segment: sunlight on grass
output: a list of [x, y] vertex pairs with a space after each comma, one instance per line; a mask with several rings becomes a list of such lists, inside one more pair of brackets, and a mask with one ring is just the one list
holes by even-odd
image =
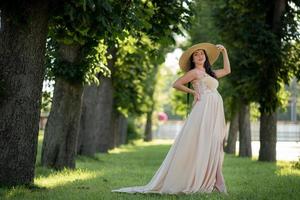
[[137, 140], [136, 143], [138, 145], [146, 146], [157, 145], [165, 144], [168, 145], [173, 143], [175, 141], [171, 139], [155, 139], [149, 142], [145, 142], [142, 140]]
[[[146, 143], [142, 140], [137, 140], [130, 144], [124, 145], [109, 151], [109, 153], [97, 153], [94, 157], [76, 156], [76, 170], [67, 169], [59, 171], [43, 167], [37, 161], [35, 184], [38, 188], [28, 188], [20, 186], [12, 188], [0, 188], [0, 199], [27, 200], [62, 200], [69, 199], [80, 200], [84, 199], [95, 200], [101, 199], [106, 200], [113, 200], [117, 199], [128, 200], [140, 200], [144, 199], [157, 200], [167, 200], [180, 199], [184, 200], [197, 199], [208, 199], [212, 200], [223, 199], [233, 200], [248, 199], [254, 200], [262, 199], [283, 200], [287, 199], [292, 200], [298, 200], [300, 195], [299, 184], [300, 186], [300, 170], [293, 168], [291, 162], [279, 161], [275, 163], [263, 162], [257, 161], [258, 157], [254, 156], [251, 158], [242, 158], [235, 155], [225, 154], [223, 171], [229, 195], [228, 197], [217, 194], [170, 195], [153, 195], [112, 193], [111, 189], [129, 186], [135, 186], [147, 184], [163, 161], [174, 140], [154, 140]], [[42, 133], [39, 137], [38, 160], [40, 159], [42, 140]]]
[[43, 176], [39, 176], [41, 177], [35, 179], [35, 184], [36, 184], [41, 187], [44, 187], [51, 188], [64, 185], [68, 183], [77, 181], [86, 180], [93, 178], [94, 178], [100, 175], [99, 172], [88, 171], [86, 170], [81, 169], [71, 170], [66, 169], [60, 172], [56, 172], [47, 177]]
[[116, 154], [126, 152], [133, 152], [137, 151], [137, 146], [140, 147], [144, 147], [156, 145], [170, 145], [175, 141], [171, 139], [156, 139], [152, 141], [148, 142], [145, 142], [141, 139], [133, 142], [132, 144], [122, 145], [120, 147], [110, 150], [109, 149], [109, 153]]
[[280, 176], [295, 175], [300, 176], [300, 170], [298, 169], [296, 169], [292, 167], [292, 163], [291, 162], [277, 161], [278, 170], [276, 172], [275, 171], [276, 175]]
[[118, 153], [131, 152], [135, 152], [136, 150], [136, 149], [132, 147], [132, 148], [129, 147], [125, 148], [119, 147], [121, 148], [117, 148], [110, 150], [109, 149], [109, 153], [118, 154]]

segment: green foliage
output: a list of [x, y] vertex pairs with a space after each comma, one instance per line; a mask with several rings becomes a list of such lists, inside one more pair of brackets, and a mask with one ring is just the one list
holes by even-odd
[[152, 36], [153, 41], [157, 41], [163, 46], [167, 46], [171, 43], [175, 43], [174, 38], [172, 37], [172, 33], [183, 34], [182, 29], [189, 29], [191, 24], [190, 22], [190, 18], [193, 14], [191, 10], [192, 1], [186, 0], [167, 0], [163, 1], [159, 0], [152, 0], [153, 9], [155, 11], [150, 20], [152, 25], [150, 30], [145, 31]]
[[[282, 90], [283, 86], [294, 74], [299, 74], [299, 46], [294, 42], [299, 40], [299, 32], [297, 30], [299, 15], [299, 10], [296, 6], [292, 6], [291, 0], [287, 6], [286, 11], [281, 23], [282, 31], [278, 33], [273, 31], [267, 20], [269, 16], [267, 11], [268, 7], [263, 0], [254, 2], [247, 0], [236, 1], [228, 0], [219, 0], [214, 2], [208, 1], [196, 1], [192, 8], [195, 13], [192, 22], [193, 25], [189, 31], [190, 41], [187, 46], [200, 42], [205, 41], [224, 44], [228, 51], [232, 72], [229, 76], [221, 80], [219, 88], [221, 94], [224, 99], [225, 111], [225, 116], [228, 121], [236, 109], [236, 105], [239, 99], [247, 103], [255, 101], [260, 103], [260, 109], [269, 111], [283, 106], [287, 103], [288, 97], [287, 93]], [[185, 99], [180, 97], [176, 99], [179, 104], [186, 103]], [[222, 60], [219, 59], [215, 66], [220, 64]], [[282, 45], [278, 37], [283, 38]], [[256, 109], [252, 112], [256, 113]], [[257, 108], [252, 106], [253, 109]]]
[[94, 83], [97, 85], [99, 84], [98, 75], [100, 73], [106, 77], [111, 77], [111, 71], [108, 69], [107, 64], [107, 59], [109, 59], [106, 54], [107, 46], [106, 44], [105, 46], [104, 40], [100, 40], [102, 41], [99, 41], [98, 46], [91, 48], [90, 51], [85, 58], [86, 62], [89, 67], [88, 67], [84, 77], [84, 82], [90, 84]]
[[80, 48], [79, 53], [75, 62], [70, 62], [64, 59], [59, 53], [60, 44], [53, 38], [49, 38], [47, 42], [46, 61], [46, 77], [48, 80], [52, 80], [56, 77], [62, 77], [72, 83], [94, 83], [99, 84], [98, 78], [96, 77], [99, 72], [109, 77], [110, 72], [105, 63], [107, 62], [105, 55], [106, 49], [106, 45], [100, 42], [97, 46], [91, 45], [87, 43], [83, 46], [79, 47]]
[[[253, 3], [246, 0], [242, 1], [224, 1], [224, 4], [220, 6], [214, 16], [217, 27], [220, 29], [220, 34], [229, 50], [230, 59], [232, 71], [233, 72], [230, 76], [232, 83], [236, 90], [236, 93], [242, 97], [244, 101], [249, 102], [258, 99], [257, 94], [259, 87], [256, 83], [259, 78], [263, 66], [257, 67], [262, 64], [264, 56], [260, 56], [266, 52], [276, 52], [268, 48], [271, 45], [274, 38], [270, 32], [266, 30], [266, 26], [264, 23], [264, 15], [259, 13], [262, 9], [260, 3]], [[267, 50], [261, 51], [267, 47]]]
[[[106, 45], [109, 45], [109, 41], [115, 40], [118, 37], [129, 34], [123, 31], [124, 27], [128, 26], [128, 22], [135, 19], [126, 18], [128, 9], [133, 5], [129, 2], [125, 5], [118, 1], [113, 1], [107, 0], [103, 1], [89, 0], [88, 1], [84, 0], [78, 1], [73, 0], [63, 5], [62, 12], [58, 12], [50, 18], [49, 38], [47, 47], [48, 63], [48, 77], [52, 78], [57, 76], [62, 77], [71, 82], [82, 83], [99, 83], [97, 76], [100, 73], [106, 76], [110, 76], [110, 72], [106, 66], [105, 67], [106, 61], [105, 55], [106, 51]], [[76, 62], [71, 63], [63, 58], [59, 53], [59, 49], [60, 45], [73, 45], [78, 46], [79, 50], [76, 60]]]
[[294, 162], [292, 167], [296, 169], [300, 169], [300, 157], [299, 160], [296, 162]]
[[130, 36], [121, 42], [119, 39], [119, 46], [118, 51], [116, 56], [117, 60], [115, 64], [115, 68], [113, 76], [113, 82], [115, 90], [114, 94], [114, 98], [116, 103], [117, 108], [124, 113], [132, 113], [141, 114], [146, 112], [150, 104], [149, 96], [146, 95], [146, 91], [149, 86], [146, 81], [153, 67], [150, 63], [151, 63], [151, 56], [155, 50], [155, 45], [144, 33], [143, 37], [138, 40]]
[[44, 112], [49, 113], [51, 108], [52, 100], [51, 92], [47, 91], [43, 91], [42, 96], [41, 112]]
[[290, 97], [291, 97], [291, 93], [288, 91], [286, 89], [283, 83], [281, 81], [280, 86], [280, 90], [278, 92], [279, 107], [282, 108], [286, 108], [288, 106]]
[[174, 44], [173, 33], [181, 34], [183, 29], [188, 27], [191, 13], [190, 8], [191, 2], [184, 0], [173, 0], [161, 1], [154, 0], [150, 1], [143, 1], [142, 5], [137, 3], [137, 9], [131, 13], [135, 13], [135, 17], [139, 19], [137, 22], [131, 22], [134, 28], [129, 28], [124, 31], [129, 33], [126, 37], [118, 39], [118, 46], [119, 46], [117, 55], [118, 59], [116, 63], [116, 70], [114, 73], [114, 84], [116, 89], [115, 96], [118, 110], [122, 110], [123, 113], [132, 113], [141, 114], [151, 110], [155, 103], [153, 95], [156, 83], [156, 75], [158, 70], [158, 66], [164, 61], [164, 54], [169, 49], [171, 44]]
[[50, 36], [55, 38], [59, 43], [68, 44], [68, 45], [76, 43], [81, 45], [85, 44], [88, 38], [94, 39], [94, 40], [100, 37], [103, 37], [107, 30], [109, 32], [113, 31], [112, 20], [116, 15], [113, 11], [113, 8], [109, 0], [100, 1], [92, 0], [82, 0], [78, 1], [72, 0], [71, 2], [65, 3], [63, 7], [63, 11], [57, 15], [52, 16], [50, 20]]
[[[171, 98], [172, 98], [171, 104], [173, 109], [172, 112], [172, 114], [180, 116], [183, 118], [185, 118], [189, 112], [190, 110], [188, 106], [189, 105], [191, 105], [191, 99], [188, 105], [186, 104], [186, 94], [179, 91], [174, 91]], [[194, 98], [193, 97], [192, 95], [190, 99]], [[179, 103], [179, 101], [181, 102], [185, 102], [183, 103]]]
[[137, 118], [129, 117], [128, 120], [128, 125], [127, 132], [126, 143], [131, 143], [135, 140], [143, 138], [142, 137], [142, 133], [143, 133], [141, 129], [141, 127], [136, 126], [138, 125], [136, 121], [138, 121], [139, 118]]
[[287, 76], [286, 74], [286, 79], [284, 79], [285, 83], [288, 84], [288, 83], [293, 76], [296, 76], [299, 81], [300, 79], [300, 43], [299, 41], [295, 42], [296, 41], [290, 41], [292, 42], [288, 43], [284, 46], [283, 53], [284, 59], [283, 64], [284, 66], [282, 67], [289, 69]]
[[250, 105], [250, 121], [255, 121], [259, 120], [260, 116], [259, 108], [259, 104], [255, 102], [251, 102]]
[[[187, 94], [185, 93], [174, 89], [173, 91], [172, 89], [171, 100], [171, 105], [173, 109], [172, 112], [172, 114], [180, 116], [184, 118], [185, 117], [186, 117], [190, 110], [190, 106], [193, 100], [193, 95], [190, 95], [189, 101], [187, 104]], [[181, 76], [183, 72], [179, 71], [177, 73], [178, 76]]]
[[300, 120], [300, 83], [296, 81], [298, 80], [295, 78], [291, 80], [289, 84], [284, 86], [285, 87], [281, 89], [284, 93], [284, 95], [281, 95], [285, 97], [282, 105], [278, 111], [278, 119], [283, 120], [291, 120], [292, 109], [291, 105], [295, 100], [296, 106], [295, 110], [296, 114], [296, 118]]
[[173, 88], [172, 87], [172, 83], [176, 77], [176, 76], [172, 70], [168, 67], [164, 65], [160, 65], [159, 68], [156, 79], [157, 79], [157, 82], [155, 86], [155, 91], [154, 95], [155, 103], [155, 110], [158, 112], [165, 112], [168, 116], [169, 119], [181, 119], [178, 116], [173, 114], [174, 110], [175, 110], [172, 105], [172, 100], [170, 99], [174, 98], [173, 93], [175, 89]]
[[170, 0], [162, 1], [158, 0], [144, 1], [137, 0], [129, 1], [116, 1], [106, 0], [102, 1], [90, 0], [85, 0], [77, 1], [73, 0], [69, 3], [65, 4], [64, 9], [62, 14], [55, 16], [51, 19], [53, 32], [52, 32], [59, 41], [66, 44], [78, 43], [82, 45], [85, 44], [86, 38], [91, 38], [96, 39], [95, 37], [109, 36], [112, 41], [119, 36], [122, 40], [127, 33], [122, 30], [126, 29], [137, 36], [139, 32], [134, 32], [137, 30], [148, 34], [152, 39], [161, 43], [169, 44], [168, 40], [172, 40], [172, 33], [182, 33], [179, 27], [186, 28], [189, 26], [189, 17], [192, 13], [189, 9], [190, 1], [186, 0]]
[[206, 1], [196, 0], [191, 8], [193, 12], [194, 13], [192, 17], [191, 24], [192, 24], [188, 32], [190, 39], [189, 43], [183, 46], [184, 49], [189, 47], [190, 45], [195, 44], [201, 42], [208, 42], [216, 44], [222, 41], [221, 40], [219, 33], [220, 35], [219, 31], [215, 25], [215, 22], [213, 16], [214, 10], [220, 5], [220, 1], [212, 1], [204, 0]]
[[[117, 110], [127, 116], [131, 114], [137, 115], [141, 115], [154, 107], [155, 103], [153, 97], [158, 67], [164, 60], [164, 54], [174, 42], [173, 33], [181, 34], [184, 28], [189, 27], [189, 19], [191, 12], [189, 7], [191, 3], [189, 0], [172, 0], [160, 1], [156, 0], [144, 1], [137, 0], [125, 1], [110, 1], [112, 0], [99, 1], [91, 0], [87, 1], [83, 0], [77, 1], [73, 0], [63, 6], [63, 12], [52, 17], [50, 21], [50, 31], [47, 46], [47, 79], [53, 79], [58, 76], [75, 83], [99, 83], [98, 78], [99, 74], [103, 74], [113, 79], [114, 90], [114, 104]], [[62, 58], [58, 51], [61, 44], [66, 45], [75, 45], [79, 47], [79, 53], [75, 62], [71, 63]], [[111, 72], [106, 66], [108, 57], [106, 53], [107, 49], [114, 46], [117, 49], [116, 60]]]
[[292, 65], [286, 66], [290, 63], [284, 61], [289, 58], [285, 56], [293, 46], [291, 40], [299, 40], [299, 33], [295, 31], [298, 23], [296, 20], [299, 12], [298, 8], [293, 8], [290, 3], [286, 5], [286, 10], [280, 22], [279, 29], [273, 28], [273, 18], [272, 7], [269, 2], [261, 1], [252, 1], [246, 0], [238, 1], [226, 0], [217, 10], [215, 15], [216, 20], [216, 24], [220, 30], [221, 35], [227, 45], [230, 49], [231, 55], [232, 70], [234, 73], [232, 77], [233, 86], [237, 86], [237, 93], [241, 95], [245, 101], [255, 101], [260, 103], [260, 110], [268, 112], [274, 110], [281, 105], [281, 94], [280, 90], [282, 82], [287, 82], [290, 78], [289, 71]]
[[[72, 0], [62, 6], [62, 12], [51, 17], [49, 37], [53, 39], [57, 44], [74, 45], [80, 46], [80, 52], [78, 62], [72, 64], [60, 59], [59, 55], [52, 54], [53, 59], [48, 59], [50, 64], [50, 76], [61, 76], [72, 82], [97, 82], [96, 74], [100, 72], [105, 72], [109, 73], [107, 68], [105, 68], [105, 63], [101, 62], [97, 55], [103, 55], [103, 51], [95, 49], [101, 38], [105, 39], [104, 43], [109, 46], [116, 44], [118, 40], [126, 40], [129, 36], [138, 39], [137, 43], [144, 43], [140, 39], [147, 35], [150, 41], [157, 44], [168, 45], [174, 43], [172, 33], [181, 33], [180, 28], [184, 28], [188, 26], [188, 22], [190, 12], [189, 7], [190, 2], [188, 0], [148, 1], [141, 1], [137, 0], [129, 1], [118, 1], [104, 0], [106, 1], [86, 0], [76, 1]], [[57, 52], [58, 48], [51, 49], [47, 52]], [[156, 62], [160, 62], [159, 57]]]

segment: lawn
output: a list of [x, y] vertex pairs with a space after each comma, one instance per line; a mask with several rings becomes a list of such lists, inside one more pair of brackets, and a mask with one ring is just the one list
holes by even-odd
[[76, 170], [65, 170], [58, 172], [40, 166], [40, 154], [41, 150], [42, 134], [40, 134], [39, 143], [38, 156], [35, 181], [36, 188], [14, 187], [16, 188], [0, 188], [0, 199], [26, 199], [30, 200], [37, 199], [61, 200], [72, 199], [103, 199], [107, 200], [112, 199], [122, 199], [126, 200], [145, 199], [237, 199], [269, 199], [300, 199], [300, 171], [292, 168], [292, 163], [280, 161], [276, 163], [256, 162], [257, 158], [239, 158], [232, 155], [225, 155], [223, 171], [229, 195], [225, 196], [217, 193], [207, 194], [175, 195], [145, 194], [137, 194], [111, 193], [111, 189], [130, 186], [144, 185], [148, 182], [160, 165], [171, 145], [172, 140], [156, 140], [152, 142], [146, 143], [142, 141], [137, 141], [133, 144], [129, 145], [125, 145], [110, 151], [108, 154], [98, 154], [93, 158], [78, 156], [76, 163], [77, 167]]

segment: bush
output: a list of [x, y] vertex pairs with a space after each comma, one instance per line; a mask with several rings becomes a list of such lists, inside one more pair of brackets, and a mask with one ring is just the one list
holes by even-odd
[[295, 162], [294, 161], [293, 168], [298, 169], [300, 169], [300, 158], [299, 156], [299, 160]]
[[133, 140], [140, 139], [142, 138], [142, 132], [137, 126], [135, 120], [136, 122], [136, 119], [131, 117], [129, 117], [128, 120], [127, 136], [126, 141], [127, 145], [128, 143], [132, 143]]

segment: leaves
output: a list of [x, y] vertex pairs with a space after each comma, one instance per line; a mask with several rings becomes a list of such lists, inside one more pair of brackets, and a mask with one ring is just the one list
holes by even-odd
[[[51, 17], [51, 21], [47, 54], [48, 77], [52, 78], [57, 76], [62, 77], [71, 82], [84, 83], [99, 83], [98, 78], [99, 73], [113, 78], [114, 88], [116, 89], [115, 96], [115, 105], [118, 110], [122, 110], [123, 114], [134, 113], [139, 115], [147, 111], [154, 103], [153, 94], [156, 82], [156, 76], [158, 67], [164, 60], [164, 54], [175, 41], [173, 37], [174, 32], [180, 34], [182, 30], [189, 22], [189, 17], [191, 13], [189, 9], [190, 2], [187, 0], [168, 0], [164, 1], [152, 0], [148, 1], [132, 0], [125, 1], [97, 0], [73, 0], [64, 5], [64, 12]], [[60, 44], [71, 45], [80, 45], [80, 51], [75, 63], [70, 63], [62, 59], [59, 54], [58, 49]], [[109, 55], [106, 54], [107, 47], [115, 45], [117, 49], [117, 57], [111, 57], [116, 60], [112, 73], [106, 66]], [[104, 45], [100, 49], [99, 46]]]
[[237, 1], [226, 0], [222, 6], [218, 8], [215, 17], [217, 27], [221, 30], [221, 36], [230, 49], [231, 55], [231, 64], [233, 73], [230, 76], [232, 83], [237, 85], [236, 90], [245, 100], [259, 102], [261, 107], [260, 109], [264, 111], [272, 111], [281, 105], [282, 94], [280, 91], [280, 85], [283, 80], [286, 84], [290, 76], [288, 72], [292, 65], [288, 66], [281, 61], [288, 58], [284, 49], [290, 49], [285, 45], [290, 46], [290, 40], [298, 38], [299, 33], [295, 32], [295, 18], [297, 11], [289, 4], [282, 18], [279, 31], [274, 29], [272, 22], [274, 16], [269, 14], [270, 5], [262, 1], [251, 1], [247, 0]]

